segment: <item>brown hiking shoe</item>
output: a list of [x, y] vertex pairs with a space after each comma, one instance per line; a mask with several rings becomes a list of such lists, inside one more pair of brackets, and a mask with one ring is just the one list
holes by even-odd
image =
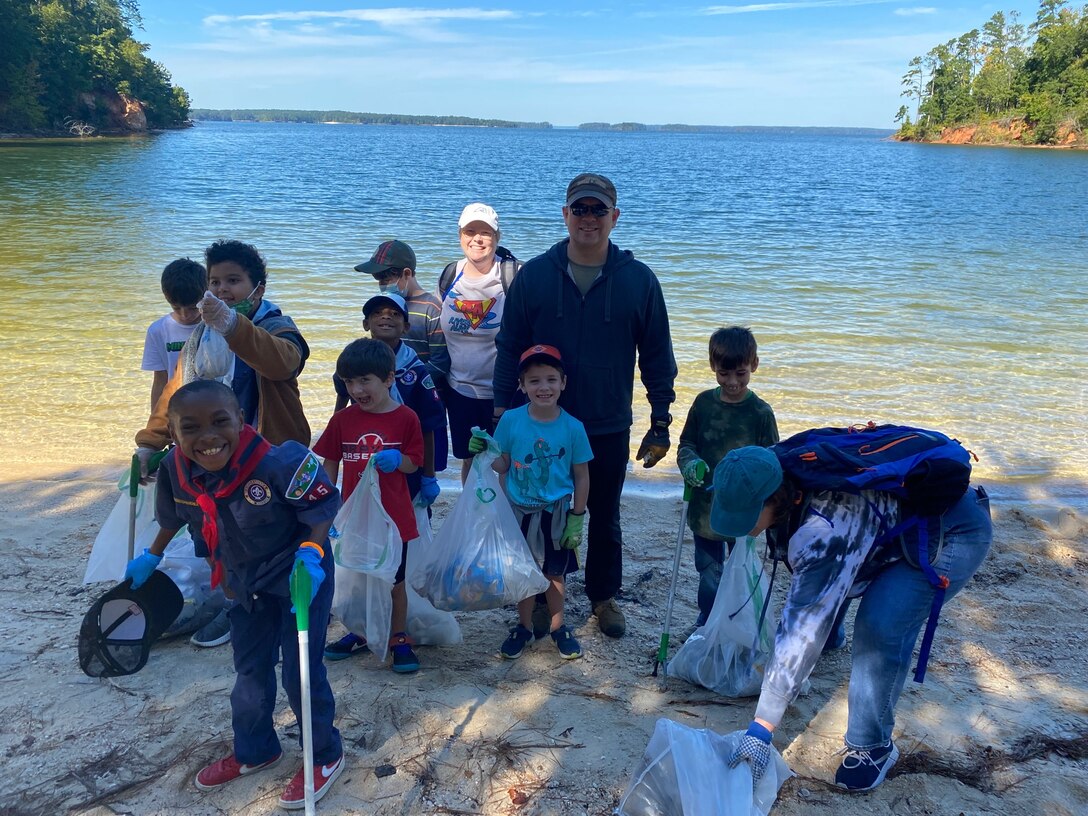
[[624, 636], [626, 629], [626, 623], [624, 615], [614, 599], [610, 599], [596, 603], [593, 607], [593, 613], [597, 617], [600, 631], [608, 637], [619, 638]]

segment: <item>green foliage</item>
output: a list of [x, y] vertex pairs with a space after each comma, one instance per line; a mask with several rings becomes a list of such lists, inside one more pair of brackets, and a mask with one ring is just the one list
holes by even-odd
[[177, 127], [185, 122], [188, 112], [188, 98], [184, 91], [171, 85], [169, 72], [145, 56], [147, 46], [132, 39], [132, 27], [141, 25], [137, 0], [0, 0], [0, 29], [3, 33], [3, 46], [0, 50], [0, 131], [28, 132], [46, 129], [63, 130], [65, 120], [75, 118], [102, 129], [115, 124], [115, 114], [122, 106], [119, 93], [144, 103], [149, 127]]
[[[462, 116], [440, 116], [364, 113], [335, 110], [229, 109], [222, 110], [194, 109], [189, 114], [194, 121], [225, 121], [311, 123], [333, 122], [352, 124], [408, 125], [434, 125], [511, 128], [551, 128], [550, 122], [518, 122], [506, 120], [484, 119]], [[188, 97], [186, 93], [185, 106], [188, 111]]]
[[[1038, 144], [1053, 143], [1061, 123], [1069, 118], [1083, 123], [1083, 111], [1088, 105], [1088, 8], [1070, 9], [1066, 0], [1041, 0], [1035, 20], [1026, 31], [1016, 12], [997, 12], [981, 27], [935, 47], [923, 57], [913, 57], [902, 80], [902, 95], [916, 101], [916, 119], [912, 131], [916, 139], [939, 132], [942, 128], [972, 122], [984, 123], [991, 117], [1023, 116], [1033, 128], [1033, 138]], [[901, 109], [895, 121], [904, 121], [904, 130], [909, 124]]]

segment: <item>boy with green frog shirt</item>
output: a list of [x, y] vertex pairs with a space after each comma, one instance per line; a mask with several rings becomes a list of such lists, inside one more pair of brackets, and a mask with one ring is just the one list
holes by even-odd
[[696, 627], [705, 624], [712, 608], [722, 574], [726, 548], [731, 550], [734, 540], [717, 534], [710, 526], [709, 519], [712, 494], [709, 489], [715, 468], [728, 451], [747, 446], [770, 446], [780, 441], [774, 411], [747, 386], [759, 363], [756, 340], [748, 328], [735, 326], [714, 331], [709, 342], [710, 363], [719, 387], [698, 394], [690, 408], [680, 438], [677, 461], [685, 482], [693, 488], [688, 510], [688, 523], [695, 540], [695, 565], [700, 577], [697, 597], [699, 612]]

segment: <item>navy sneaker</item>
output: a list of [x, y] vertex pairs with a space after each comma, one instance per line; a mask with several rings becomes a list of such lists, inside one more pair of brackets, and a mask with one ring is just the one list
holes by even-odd
[[582, 651], [580, 645], [574, 636], [569, 626], [563, 625], [551, 633], [551, 637], [555, 641], [561, 657], [565, 659], [574, 659], [582, 657]]
[[350, 632], [337, 641], [326, 645], [324, 652], [324, 659], [334, 661], [342, 660], [357, 654], [366, 653], [370, 651], [365, 638]]
[[857, 792], [872, 790], [881, 784], [899, 757], [899, 753], [893, 742], [889, 742], [887, 745], [862, 751], [846, 745], [839, 753], [844, 757], [835, 777], [835, 784], [850, 791]]
[[510, 659], [516, 659], [521, 656], [527, 644], [533, 640], [534, 636], [531, 631], [519, 623], [518, 625], [511, 629], [508, 637], [503, 643], [500, 648], [500, 654], [503, 658]]
[[395, 673], [411, 673], [417, 671], [420, 667], [419, 660], [412, 647], [412, 643], [406, 633], [400, 631], [391, 637], [389, 643], [393, 657], [392, 668]]

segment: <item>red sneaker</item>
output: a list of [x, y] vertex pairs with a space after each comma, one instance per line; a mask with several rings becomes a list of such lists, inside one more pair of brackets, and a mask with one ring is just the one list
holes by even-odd
[[278, 764], [282, 757], [282, 753], [265, 762], [254, 765], [248, 765], [239, 763], [233, 754], [217, 761], [203, 768], [196, 776], [194, 781], [197, 788], [203, 790], [213, 790], [240, 777], [268, 769]]
[[[314, 766], [314, 802], [319, 801], [329, 790], [344, 768], [344, 759], [343, 754], [339, 759], [332, 763]], [[279, 799], [279, 805], [286, 809], [302, 809], [305, 805], [305, 781], [304, 768], [300, 768]]]

